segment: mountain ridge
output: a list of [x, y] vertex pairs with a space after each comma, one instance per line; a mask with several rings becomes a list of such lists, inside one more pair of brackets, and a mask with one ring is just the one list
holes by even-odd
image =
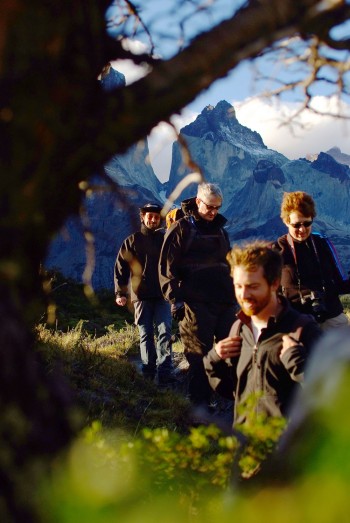
[[[315, 229], [328, 235], [336, 246], [344, 263], [348, 259], [350, 252], [350, 167], [337, 162], [330, 154], [322, 152], [312, 161], [306, 159], [290, 160], [277, 151], [267, 148], [259, 134], [241, 125], [237, 120], [234, 108], [227, 101], [220, 101], [216, 107], [206, 106], [195, 121], [181, 129], [182, 140], [186, 141], [189, 152], [208, 182], [218, 183], [224, 194], [222, 212], [227, 219], [227, 230], [232, 243], [259, 237], [271, 241], [286, 231], [280, 217], [280, 202], [285, 191], [304, 190], [315, 198], [318, 214], [315, 220]], [[190, 171], [183, 159], [181, 142], [174, 142], [171, 167], [168, 181], [162, 184], [157, 178], [149, 161], [148, 145], [146, 139], [122, 155], [113, 157], [105, 167], [105, 174], [119, 185], [115, 192], [106, 186], [104, 191], [93, 193], [84, 201], [90, 234], [94, 237], [95, 258], [92, 281], [94, 288], [113, 288], [113, 270], [116, 254], [124, 238], [139, 228], [138, 208], [148, 201], [163, 203], [179, 183]], [[45, 264], [49, 268], [55, 267], [65, 275], [81, 281], [86, 263], [85, 243], [86, 227], [79, 217], [72, 217], [51, 244]], [[192, 184], [184, 190], [175, 203], [179, 205], [182, 199], [196, 195], [197, 184]]]

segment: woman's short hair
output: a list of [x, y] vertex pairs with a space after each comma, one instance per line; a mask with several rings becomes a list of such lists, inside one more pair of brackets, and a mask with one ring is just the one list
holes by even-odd
[[310, 217], [313, 219], [316, 215], [315, 203], [312, 197], [308, 193], [301, 191], [297, 191], [295, 192], [285, 192], [283, 196], [281, 207], [281, 213], [280, 215], [284, 223], [289, 223], [289, 217], [292, 212], [298, 212], [306, 217]]

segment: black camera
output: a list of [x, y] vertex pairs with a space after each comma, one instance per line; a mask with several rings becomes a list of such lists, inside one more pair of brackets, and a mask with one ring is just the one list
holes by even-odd
[[324, 322], [327, 316], [327, 308], [325, 302], [324, 293], [320, 291], [311, 291], [310, 294], [301, 297], [301, 303], [310, 305], [310, 312], [315, 318], [318, 322]]

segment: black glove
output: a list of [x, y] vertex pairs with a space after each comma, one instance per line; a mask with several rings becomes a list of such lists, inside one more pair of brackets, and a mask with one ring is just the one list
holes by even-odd
[[182, 302], [176, 302], [171, 304], [171, 313], [173, 318], [178, 322], [182, 320], [184, 318], [185, 314], [185, 310], [184, 303]]

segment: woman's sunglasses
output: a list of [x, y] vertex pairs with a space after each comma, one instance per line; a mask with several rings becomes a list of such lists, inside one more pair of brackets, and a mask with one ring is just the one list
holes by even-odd
[[294, 224], [290, 223], [290, 226], [294, 228], [295, 229], [300, 229], [303, 225], [306, 228], [310, 227], [312, 225], [313, 221], [305, 221], [303, 222], [298, 222]]

